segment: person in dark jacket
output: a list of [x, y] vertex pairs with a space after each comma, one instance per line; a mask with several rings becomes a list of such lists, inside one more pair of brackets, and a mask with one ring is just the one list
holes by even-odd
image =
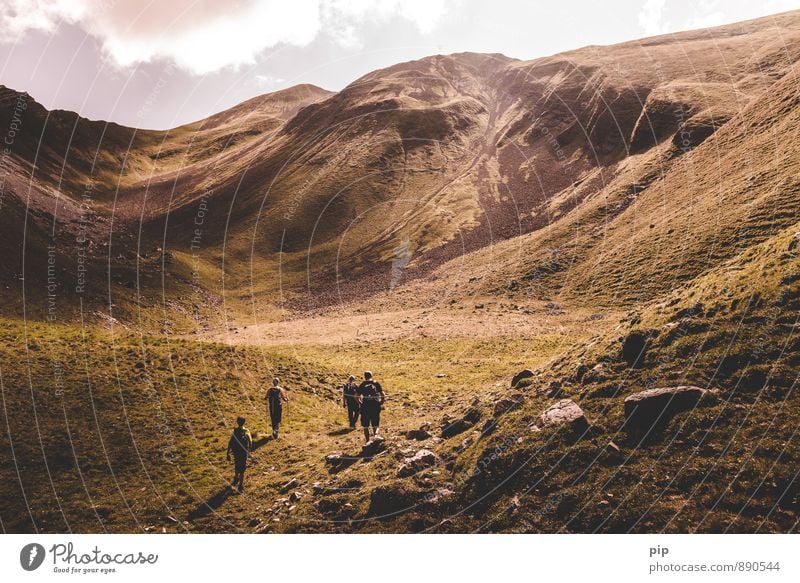
[[364, 380], [357, 389], [357, 396], [360, 407], [361, 423], [364, 430], [365, 440], [368, 442], [370, 438], [370, 426], [373, 430], [373, 435], [377, 436], [379, 432], [380, 418], [380, 414], [385, 400], [385, 396], [381, 385], [373, 379], [373, 375], [369, 370], [364, 373]]
[[359, 415], [359, 410], [360, 408], [357, 395], [358, 386], [355, 382], [355, 377], [351, 375], [346, 383], [342, 386], [343, 406], [347, 409], [349, 426], [351, 428], [355, 428]]
[[233, 454], [235, 472], [232, 487], [237, 488], [240, 493], [244, 490], [243, 480], [252, 444], [252, 439], [249, 430], [244, 426], [245, 418], [241, 416], [237, 418], [237, 426], [234, 430], [229, 440], [226, 456], [229, 462], [231, 459], [231, 454]]
[[280, 382], [278, 378], [274, 378], [272, 387], [267, 390], [266, 397], [268, 411], [271, 421], [272, 433], [273, 439], [278, 439], [278, 435], [280, 424], [282, 420], [283, 404], [289, 400], [285, 390], [279, 384]]

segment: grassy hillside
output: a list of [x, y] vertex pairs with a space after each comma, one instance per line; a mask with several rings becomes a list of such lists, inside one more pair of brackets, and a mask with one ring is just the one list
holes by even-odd
[[[800, 11], [764, 19], [607, 47], [590, 47], [524, 63], [495, 54], [435, 56], [370, 73], [336, 94], [306, 85], [263, 96], [196, 123], [164, 132], [147, 132], [44, 110], [28, 97], [0, 87], [0, 123], [17, 125], [16, 141], [2, 157], [0, 193], [0, 380], [5, 428], [0, 434], [0, 526], [6, 532], [498, 532], [794, 532], [798, 523], [797, 397], [800, 224], [797, 61], [800, 56]], [[363, 434], [347, 429], [336, 386], [364, 369], [374, 369], [389, 395], [383, 418], [384, 438], [362, 449]], [[257, 444], [244, 496], [232, 495], [224, 452], [233, 421], [245, 414]], [[631, 396], [688, 385], [692, 406], [662, 415], [654, 429], [638, 426]], [[283, 379], [291, 397], [280, 441], [269, 440], [262, 393], [275, 374]]]

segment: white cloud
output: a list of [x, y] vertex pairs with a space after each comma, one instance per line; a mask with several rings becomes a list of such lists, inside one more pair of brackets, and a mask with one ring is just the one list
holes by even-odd
[[75, 22], [85, 15], [86, 3], [82, 0], [0, 0], [0, 26], [6, 41], [15, 42], [20, 40], [22, 34], [30, 30], [39, 30], [52, 31], [60, 20]]
[[669, 31], [668, 25], [664, 20], [663, 16], [666, 0], [646, 0], [637, 15], [637, 19], [645, 34], [649, 36], [663, 34]]
[[269, 75], [256, 74], [253, 80], [255, 86], [262, 89], [265, 88], [272, 88], [280, 84], [285, 82], [286, 80], [282, 78]]
[[158, 59], [168, 59], [190, 73], [201, 75], [225, 68], [251, 64], [267, 48], [282, 44], [306, 46], [324, 32], [343, 46], [360, 47], [360, 29], [370, 22], [384, 23], [398, 17], [410, 21], [423, 33], [431, 32], [455, 0], [386, 0], [379, 2], [362, 0], [149, 0], [0, 0], [0, 22], [6, 41], [14, 41], [29, 30], [53, 31], [60, 21], [76, 24], [100, 41], [105, 53], [114, 64], [125, 67]]

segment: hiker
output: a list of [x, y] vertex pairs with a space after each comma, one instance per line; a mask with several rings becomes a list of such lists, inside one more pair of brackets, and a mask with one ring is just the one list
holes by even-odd
[[343, 402], [343, 407], [347, 408], [349, 427], [351, 428], [355, 428], [359, 415], [359, 410], [360, 408], [357, 396], [357, 392], [358, 386], [355, 381], [355, 376], [351, 375], [346, 383], [342, 386]]
[[364, 380], [358, 387], [356, 392], [360, 409], [361, 423], [364, 430], [365, 441], [369, 442], [370, 436], [369, 427], [373, 427], [373, 435], [377, 436], [379, 432], [380, 418], [380, 414], [385, 398], [382, 387], [377, 381], [373, 380], [373, 375], [369, 370], [364, 373]]
[[271, 422], [273, 439], [278, 439], [278, 434], [279, 428], [282, 418], [282, 408], [283, 402], [288, 402], [288, 397], [284, 389], [279, 386], [279, 380], [277, 377], [273, 379], [273, 386], [269, 388], [266, 394], [266, 398]]
[[238, 491], [243, 493], [244, 487], [244, 475], [246, 468], [247, 460], [252, 444], [252, 438], [249, 430], [244, 427], [245, 418], [240, 416], [237, 419], [237, 426], [234, 430], [229, 441], [226, 456], [228, 461], [230, 461], [232, 452], [234, 459], [234, 478], [231, 486], [235, 488], [238, 486]]

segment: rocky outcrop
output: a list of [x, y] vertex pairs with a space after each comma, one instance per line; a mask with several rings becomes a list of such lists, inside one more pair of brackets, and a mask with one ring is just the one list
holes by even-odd
[[694, 409], [709, 392], [708, 390], [694, 386], [677, 386], [671, 387], [648, 389], [629, 396], [624, 401], [625, 419], [625, 427], [629, 432], [640, 433], [665, 425], [676, 413]]

